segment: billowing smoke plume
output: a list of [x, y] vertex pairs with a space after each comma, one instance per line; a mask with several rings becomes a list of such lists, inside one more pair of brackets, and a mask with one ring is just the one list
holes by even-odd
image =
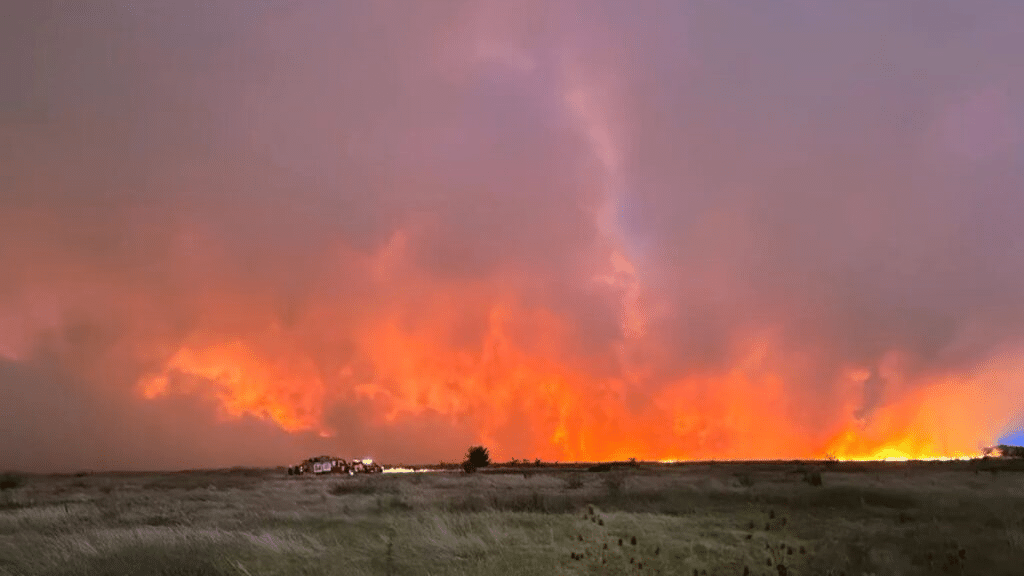
[[844, 4], [798, 1], [740, 6], [678, 2], [405, 2], [143, 2], [22, 2], [1, 9], [0, 27], [0, 469], [165, 468], [283, 463], [321, 452], [407, 463], [457, 459], [470, 443], [486, 443], [498, 459], [879, 457], [965, 455], [997, 440], [1024, 413], [1024, 76], [1021, 68], [1023, 7], [1012, 1]]

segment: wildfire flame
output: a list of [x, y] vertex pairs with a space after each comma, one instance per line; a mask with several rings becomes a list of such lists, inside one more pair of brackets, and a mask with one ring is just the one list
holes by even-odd
[[[622, 199], [622, 150], [605, 102], [588, 83], [582, 70], [572, 70], [563, 99], [600, 171], [594, 196], [599, 199], [593, 215], [601, 247], [589, 281], [619, 306], [619, 325], [613, 348], [587, 349], [587, 330], [551, 306], [531, 300], [529, 280], [510, 277], [441, 281], [410, 265], [419, 237], [431, 224], [399, 228], [374, 255], [344, 254], [353, 274], [368, 278], [376, 295], [365, 312], [344, 317], [348, 350], [338, 365], [321, 343], [335, 341], [334, 328], [315, 322], [253, 338], [202, 338], [177, 350], [159, 373], [150, 375], [138, 384], [145, 398], [155, 399], [180, 387], [206, 387], [221, 403], [228, 418], [248, 415], [269, 420], [290, 432], [313, 431], [326, 438], [337, 434], [327, 414], [332, 405], [354, 404], [369, 407], [366, 423], [384, 428], [430, 415], [468, 427], [501, 458], [514, 449], [557, 460], [619, 460], [633, 457], [661, 460], [771, 458], [907, 459], [973, 456], [996, 439], [993, 413], [1006, 415], [993, 394], [1012, 393], [1014, 357], [1001, 358], [971, 375], [914, 376], [903, 368], [901, 352], [894, 348], [874, 366], [852, 366], [831, 375], [835, 382], [821, 383], [830, 396], [818, 399], [797, 366], [802, 360], [767, 329], [760, 333], [732, 335], [734, 365], [725, 369], [664, 372], [673, 357], [690, 352], [658, 337], [651, 329], [670, 308], [660, 305], [655, 314], [656, 291], [648, 286], [613, 215]], [[891, 381], [884, 398], [865, 401], [875, 373], [885, 373]], [[316, 354], [295, 343], [312, 341]], [[331, 319], [329, 306], [316, 311]]]
[[[174, 382], [190, 376], [189, 392], [202, 385], [219, 399], [228, 418], [245, 414], [270, 420], [286, 431], [315, 431], [327, 436], [334, 433], [324, 416], [326, 404], [361, 399], [373, 407], [371, 422], [383, 427], [430, 412], [443, 415], [453, 421], [468, 420], [498, 458], [504, 457], [504, 443], [514, 437], [527, 439], [532, 452], [544, 458], [567, 461], [623, 460], [632, 457], [658, 460], [791, 458], [886, 459], [926, 459], [976, 456], [999, 432], [979, 425], [989, 417], [1001, 391], [979, 385], [985, 378], [1003, 378], [1008, 392], [1013, 388], [1008, 359], [970, 377], [919, 384], [877, 409], [867, 422], [852, 416], [860, 393], [852, 386], [825, 430], [801, 418], [802, 405], [782, 377], [771, 372], [764, 340], [752, 344], [745, 360], [728, 373], [687, 377], [667, 383], [636, 404], [637, 383], [626, 377], [595, 376], [587, 357], [572, 358], [569, 344], [575, 336], [568, 325], [550, 310], [525, 308], [509, 302], [491, 308], [479, 347], [445, 348], [443, 336], [455, 328], [455, 319], [438, 316], [418, 327], [403, 327], [396, 319], [369, 330], [359, 349], [364, 367], [346, 365], [334, 375], [322, 374], [302, 352], [281, 356], [261, 355], [240, 340], [181, 349], [170, 358], [164, 372], [140, 381], [140, 392], [150, 400], [174, 392]], [[853, 381], [864, 380], [863, 370], [853, 370]], [[643, 379], [643, 365], [630, 369]]]

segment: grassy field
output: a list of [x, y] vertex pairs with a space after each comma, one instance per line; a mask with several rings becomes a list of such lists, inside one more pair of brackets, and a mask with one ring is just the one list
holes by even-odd
[[25, 476], [0, 493], [0, 575], [234, 574], [239, 575], [355, 574], [408, 575], [471, 574], [696, 574], [701, 575], [1024, 574], [1024, 472], [1007, 469], [979, 469], [980, 463], [855, 464], [787, 463], [714, 463], [673, 466], [624, 466], [600, 473], [561, 467], [488, 469], [478, 473], [435, 472], [347, 477], [289, 477], [281, 470], [44, 476]]

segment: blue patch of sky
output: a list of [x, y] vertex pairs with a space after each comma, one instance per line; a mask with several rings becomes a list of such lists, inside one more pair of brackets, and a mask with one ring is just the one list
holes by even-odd
[[1003, 444], [1019, 446], [1024, 446], [1024, 412], [1022, 412], [1007, 426], [1003, 435], [999, 440], [999, 444]]
[[999, 439], [999, 444], [1003, 444], [1019, 446], [1024, 446], [1024, 429], [1017, 429]]

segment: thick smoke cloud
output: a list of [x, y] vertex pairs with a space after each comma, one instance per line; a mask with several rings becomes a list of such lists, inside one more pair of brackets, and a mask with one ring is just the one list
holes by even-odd
[[672, 2], [546, 2], [332, 3], [224, 0], [219, 2], [25, 3], [4, 8], [0, 23], [0, 288], [0, 469], [150, 468], [277, 464], [323, 452], [411, 463], [457, 459], [469, 443], [486, 442], [498, 458], [649, 458], [955, 455], [995, 442], [1024, 412], [1019, 369], [1024, 347], [1024, 87], [1019, 30], [1024, 11], [1016, 2], [829, 4], [794, 1], [767, 6]]

